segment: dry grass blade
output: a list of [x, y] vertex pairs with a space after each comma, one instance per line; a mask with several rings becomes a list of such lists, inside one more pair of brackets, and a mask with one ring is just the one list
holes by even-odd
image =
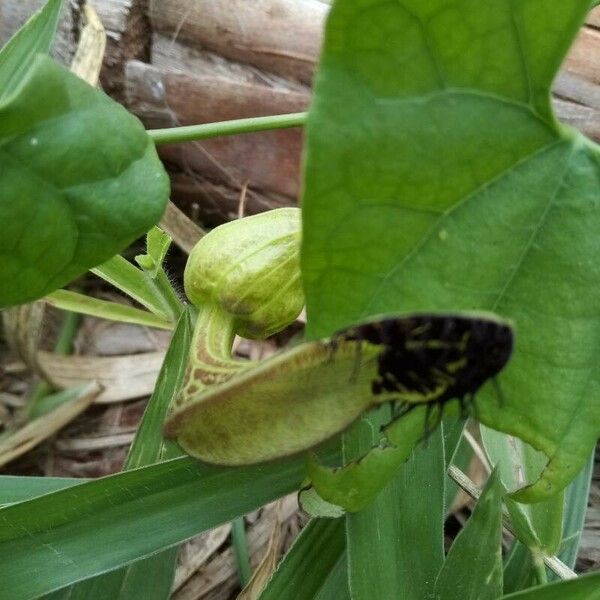
[[206, 233], [198, 226], [170, 200], [159, 225], [173, 240], [183, 251], [189, 254], [195, 245]]
[[83, 10], [85, 15], [86, 23], [81, 33], [79, 43], [73, 60], [71, 66], [71, 71], [91, 85], [96, 86], [98, 83], [106, 46], [106, 32], [95, 10], [91, 5], [86, 3]]
[[52, 412], [46, 414], [39, 418], [32, 421], [14, 433], [3, 439], [0, 443], [0, 467], [21, 456], [40, 443], [54, 434], [86, 409], [95, 399], [102, 390], [101, 385], [96, 382], [92, 382], [83, 388], [76, 399], [60, 406]]
[[231, 530], [231, 524], [226, 524], [211, 531], [201, 536], [188, 545], [182, 553], [181, 562], [177, 569], [172, 588], [173, 593], [180, 589], [194, 574], [195, 572], [203, 566], [227, 539]]
[[[232, 548], [228, 548], [208, 563], [192, 578], [172, 596], [172, 600], [212, 600], [218, 598], [230, 598], [238, 584], [237, 568]], [[258, 564], [258, 556], [262, 555], [271, 537], [274, 505], [270, 504], [264, 509], [259, 519], [249, 528], [247, 537], [249, 551], [253, 565]], [[294, 518], [297, 511], [297, 502], [296, 495], [286, 497], [283, 501], [280, 513], [281, 524], [286, 524], [289, 520]]]
[[135, 433], [122, 433], [103, 436], [95, 436], [80, 438], [70, 438], [57, 440], [55, 446], [58, 451], [74, 452], [95, 451], [100, 450], [125, 446], [129, 446], [135, 437]]
[[104, 388], [101, 394], [96, 398], [96, 403], [112, 403], [146, 396], [152, 394], [165, 353], [157, 352], [109, 357], [79, 356], [61, 356], [46, 352], [40, 350], [38, 357], [41, 369], [49, 380], [57, 387], [62, 389], [76, 386], [91, 380], [96, 380]]
[[281, 506], [281, 501], [278, 501], [275, 506], [271, 536], [270, 536], [266, 551], [260, 563], [253, 573], [251, 580], [238, 596], [237, 600], [258, 600], [262, 591], [277, 565], [281, 543], [281, 520], [280, 516]]
[[32, 371], [39, 373], [39, 368], [37, 354], [45, 308], [43, 303], [39, 302], [35, 302], [8, 309], [3, 311], [2, 315], [5, 334], [10, 345], [16, 353]]

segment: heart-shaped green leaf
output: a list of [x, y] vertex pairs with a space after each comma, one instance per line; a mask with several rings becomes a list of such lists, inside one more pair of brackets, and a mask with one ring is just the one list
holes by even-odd
[[527, 503], [548, 497], [565, 487], [583, 466], [600, 432], [600, 371], [598, 364], [600, 321], [595, 292], [600, 288], [600, 154], [597, 147], [574, 131], [557, 124], [550, 106], [551, 82], [590, 5], [589, 0], [568, 0], [548, 6], [545, 0], [496, 1], [344, 0], [334, 4], [327, 26], [323, 56], [309, 118], [303, 213], [303, 276], [306, 290], [309, 336], [318, 337], [373, 314], [398, 311], [490, 309], [516, 321], [517, 352], [501, 382], [506, 404], [481, 401], [480, 420], [489, 426], [516, 435], [547, 455], [549, 461], [538, 482], [514, 495]]
[[169, 193], [168, 178], [154, 147], [139, 121], [114, 101], [43, 56], [38, 56], [20, 85], [0, 105], [0, 218], [3, 228], [0, 244], [0, 307], [34, 300], [62, 286], [92, 267], [107, 260], [149, 229], [162, 215]]

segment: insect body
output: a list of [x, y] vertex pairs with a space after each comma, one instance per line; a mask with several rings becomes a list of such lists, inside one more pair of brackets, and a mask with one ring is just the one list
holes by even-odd
[[392, 395], [405, 404], [415, 404], [431, 402], [441, 404], [450, 399], [464, 400], [471, 397], [485, 381], [494, 376], [505, 366], [512, 352], [513, 336], [511, 327], [505, 322], [485, 316], [473, 317], [457, 315], [424, 315], [384, 318], [358, 325], [334, 335], [334, 343], [343, 340], [363, 341], [381, 347], [381, 351], [377, 356], [377, 376], [373, 378], [371, 388], [374, 395]]

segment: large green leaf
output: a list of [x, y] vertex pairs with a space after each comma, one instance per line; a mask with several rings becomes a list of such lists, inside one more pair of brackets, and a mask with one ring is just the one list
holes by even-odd
[[[250, 512], [276, 498], [298, 489], [304, 476], [304, 456], [264, 465], [232, 469], [205, 466], [190, 458], [180, 458], [99, 479], [0, 509], [0, 600], [17, 600], [33, 598], [83, 579], [109, 571], [173, 546], [201, 532]], [[337, 460], [338, 452], [326, 448], [320, 459], [328, 462]], [[35, 577], [31, 577], [31, 567], [36, 564]]]
[[44, 7], [29, 19], [25, 24], [7, 43], [0, 51], [0, 103], [10, 95], [25, 76], [32, 64], [35, 55], [39, 53], [46, 54], [51, 48], [58, 22], [62, 5], [62, 0], [49, 0]]
[[498, 472], [494, 471], [491, 476], [470, 518], [455, 540], [449, 551], [443, 566], [436, 579], [434, 596], [435, 600], [495, 600], [502, 595], [502, 562], [501, 545], [502, 523], [502, 496], [504, 490]]
[[39, 55], [19, 86], [0, 105], [0, 219], [4, 228], [0, 243], [0, 307], [33, 300], [67, 283], [91, 267], [107, 260], [149, 229], [162, 215], [169, 193], [168, 179], [151, 141], [138, 120], [104, 94], [90, 86], [46, 57]]
[[600, 285], [600, 206], [598, 191], [600, 156], [596, 146], [573, 131], [557, 124], [551, 110], [549, 91], [554, 76], [589, 7], [589, 0], [568, 0], [548, 6], [547, 1], [411, 0], [383, 3], [378, 0], [343, 0], [334, 4], [327, 25], [323, 55], [309, 117], [303, 217], [303, 275], [306, 288], [309, 336], [318, 338], [369, 315], [397, 311], [490, 309], [516, 321], [517, 351], [501, 381], [505, 402], [501, 408], [489, 386], [478, 395], [478, 418], [487, 425], [514, 434], [545, 453], [550, 461], [538, 481], [514, 497], [529, 502], [548, 497], [565, 487], [583, 466], [600, 432], [600, 374], [596, 357], [600, 342], [600, 321], [594, 292]]

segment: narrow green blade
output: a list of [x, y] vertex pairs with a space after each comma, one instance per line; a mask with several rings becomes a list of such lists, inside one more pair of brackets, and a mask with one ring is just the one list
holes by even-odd
[[596, 572], [572, 580], [564, 581], [519, 592], [503, 596], [503, 600], [600, 600], [600, 573]]
[[[181, 458], [107, 477], [0, 509], [0, 600], [25, 600], [122, 566], [173, 546], [200, 533], [247, 513], [275, 499], [298, 489], [304, 477], [304, 456], [298, 456], [288, 460], [250, 467], [230, 469], [205, 466], [192, 459]], [[327, 454], [330, 461], [336, 461], [337, 452], [329, 450]], [[31, 564], [36, 564], [36, 577], [30, 576]]]
[[[577, 477], [566, 490], [563, 522], [562, 543], [557, 557], [568, 566], [574, 568], [584, 527], [585, 517], [588, 506], [589, 493], [594, 466], [594, 452], [587, 464]], [[549, 576], [554, 577], [554, 573]]]
[[449, 551], [443, 566], [436, 580], [434, 596], [435, 600], [496, 600], [502, 595], [502, 564], [501, 545], [502, 523], [502, 497], [504, 490], [498, 473], [496, 470], [490, 478], [478, 502], [472, 515], [455, 540]]
[[[162, 436], [162, 427], [169, 405], [179, 389], [187, 361], [193, 328], [189, 307], [180, 318], [171, 341], [158, 377], [155, 389], [149, 402], [129, 453], [124, 469], [127, 470], [160, 461], [167, 453], [175, 454], [177, 450], [172, 442], [165, 442]], [[161, 600], [168, 599], [176, 565], [177, 551], [176, 547], [110, 573], [86, 580], [78, 584], [47, 596], [47, 600], [58, 600], [62, 598], [66, 600], [100, 600], [109, 597], [113, 600], [128, 600], [136, 596], [148, 600]]]
[[[344, 521], [340, 519], [313, 519], [302, 531], [275, 571], [261, 595], [259, 600], [308, 600], [330, 598], [334, 599], [348, 597], [346, 571], [345, 563], [341, 559], [345, 550]], [[331, 597], [328, 591], [329, 587], [334, 588], [336, 595]]]
[[[433, 583], [443, 560], [444, 490], [445, 470], [442, 434], [439, 428], [427, 441], [427, 446], [417, 450], [366, 509], [346, 516], [349, 582], [353, 600], [371, 600], [375, 598], [397, 598], [400, 589], [404, 600], [424, 600], [433, 589]], [[376, 443], [379, 434], [377, 421], [369, 422], [364, 419], [344, 436], [344, 455], [351, 457]]]
[[12, 476], [5, 475], [0, 477], [0, 504], [6, 504], [22, 502], [38, 496], [53, 492], [86, 482], [88, 479], [66, 478], [42, 477], [34, 477]]
[[6, 44], [0, 51], [0, 102], [13, 91], [30, 67], [34, 57], [37, 53], [47, 54], [52, 45], [62, 6], [62, 0], [49, 0], [44, 7], [29, 19], [25, 24]]

